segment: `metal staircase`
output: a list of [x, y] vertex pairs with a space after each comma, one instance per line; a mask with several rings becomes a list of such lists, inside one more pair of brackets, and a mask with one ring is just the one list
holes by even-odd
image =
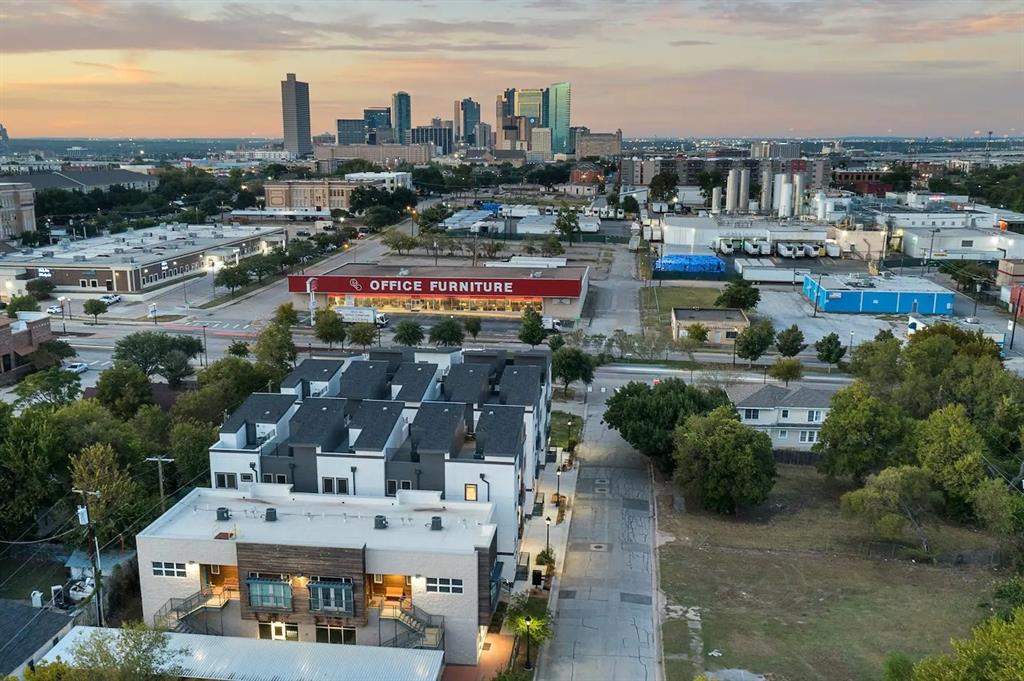
[[185, 598], [171, 598], [160, 608], [154, 616], [154, 626], [169, 631], [184, 633], [211, 634], [220, 634], [220, 631], [210, 631], [208, 625], [201, 628], [194, 626], [189, 622], [189, 617], [202, 610], [211, 609], [222, 609], [229, 601], [238, 599], [238, 590], [233, 588], [215, 588], [207, 587]]
[[395, 633], [392, 638], [385, 640], [381, 629], [381, 647], [425, 648], [430, 649], [443, 649], [444, 633], [444, 616], [432, 615], [413, 605], [411, 599], [404, 599], [397, 602], [385, 602], [380, 606], [379, 625], [385, 620], [391, 620], [404, 627], [404, 631]]

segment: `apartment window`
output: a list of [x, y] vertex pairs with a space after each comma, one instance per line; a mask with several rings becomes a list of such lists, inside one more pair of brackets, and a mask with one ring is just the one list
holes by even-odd
[[430, 592], [440, 593], [463, 594], [463, 580], [452, 578], [432, 578], [428, 577], [426, 580], [426, 591]]
[[220, 573], [220, 565], [210, 565], [209, 564], [208, 569], [209, 574], [215, 575], [219, 575]]
[[821, 410], [808, 410], [807, 419], [808, 422], [819, 422], [821, 419], [821, 414], [822, 414]]
[[812, 430], [800, 430], [799, 441], [802, 443], [816, 443], [818, 440], [818, 431]]
[[386, 480], [386, 496], [396, 496], [398, 487], [398, 480]]
[[259, 638], [266, 640], [277, 640], [298, 641], [298, 624], [278, 622], [261, 622], [259, 625]]
[[276, 474], [276, 480], [275, 480], [277, 484], [286, 484], [287, 482], [287, 478], [286, 474]]
[[242, 473], [240, 476], [241, 482], [245, 483], [249, 483], [253, 482], [253, 473]]
[[778, 439], [788, 439], [788, 431], [786, 430], [779, 430], [778, 433]]
[[383, 575], [381, 574], [373, 574], [373, 578], [372, 580], [374, 584], [383, 584]]
[[274, 482], [274, 478], [273, 474], [267, 473], [262, 474], [262, 479], [263, 483], [272, 483]]
[[402, 480], [400, 483], [400, 489], [405, 490], [409, 490], [413, 489], [412, 486], [412, 482], [409, 480]]
[[324, 477], [322, 480], [322, 493], [327, 494], [334, 494], [334, 478]]
[[759, 420], [759, 409], [744, 409], [744, 420]]
[[782, 409], [781, 412], [781, 419], [785, 419], [789, 417], [789, 410], [787, 409]]
[[962, 240], [961, 243], [961, 247], [964, 248], [970, 248], [974, 246], [974, 244], [973, 240]]
[[464, 484], [464, 499], [467, 501], [478, 501], [478, 492], [476, 484]]
[[347, 627], [323, 625], [318, 625], [316, 628], [316, 642], [320, 643], [343, 644], [356, 644], [356, 631], [354, 627]]
[[238, 486], [237, 481], [237, 475], [234, 473], [215, 473], [215, 484], [217, 488], [233, 489], [237, 489]]
[[183, 578], [187, 576], [186, 571], [186, 566], [184, 563], [166, 562], [152, 562], [152, 570], [154, 576], [173, 577]]
[[310, 611], [330, 613], [353, 614], [354, 610], [353, 588], [350, 582], [346, 583], [340, 580], [324, 580], [309, 583]]
[[322, 493], [327, 494], [336, 494], [345, 495], [349, 494], [348, 479], [346, 478], [342, 478], [322, 477]]
[[726, 331], [725, 334], [725, 338], [728, 339], [736, 339], [738, 335], [739, 334], [735, 331]]
[[254, 608], [281, 609], [290, 610], [292, 606], [292, 592], [290, 582], [280, 579], [250, 578], [246, 580], [249, 593], [249, 605]]

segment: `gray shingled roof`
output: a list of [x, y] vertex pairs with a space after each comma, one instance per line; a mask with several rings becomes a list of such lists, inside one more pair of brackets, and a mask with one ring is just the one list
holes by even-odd
[[296, 395], [273, 393], [252, 393], [242, 404], [227, 420], [220, 429], [221, 432], [237, 432], [245, 423], [277, 423], [281, 418], [296, 401]]
[[481, 449], [486, 456], [517, 456], [522, 454], [524, 434], [524, 417], [525, 411], [523, 407], [488, 404], [484, 406], [478, 419], [475, 432], [478, 449]]
[[340, 394], [341, 397], [352, 399], [381, 399], [386, 398], [388, 362], [382, 361], [352, 361], [342, 374]]
[[403, 402], [380, 400], [366, 400], [361, 403], [350, 424], [350, 428], [355, 428], [360, 430], [358, 437], [351, 444], [352, 449], [376, 451], [383, 449], [398, 420], [401, 416], [404, 406]]
[[413, 348], [402, 346], [394, 346], [387, 348], [369, 349], [368, 356], [370, 361], [386, 361], [388, 364], [388, 374], [394, 374], [402, 363], [407, 362], [413, 362], [415, 357], [415, 352]]
[[434, 452], [443, 453], [451, 450], [455, 433], [460, 423], [465, 421], [465, 406], [459, 403], [447, 402], [425, 402], [419, 408], [413, 422], [412, 427], [411, 437], [416, 439], [418, 448], [422, 452]]
[[400, 386], [400, 390], [393, 398], [402, 401], [421, 402], [426, 391], [437, 372], [438, 365], [430, 363], [420, 363], [406, 362], [399, 367], [392, 379], [392, 386]]
[[466, 351], [462, 354], [464, 363], [480, 364], [484, 364], [489, 366], [492, 375], [499, 375], [503, 369], [508, 359], [508, 353], [504, 350], [497, 349], [493, 350], [476, 350]]
[[736, 408], [829, 408], [834, 390], [801, 387], [797, 388], [787, 388], [780, 386], [768, 385], [736, 403]]
[[320, 446], [324, 451], [334, 451], [334, 446], [342, 440], [346, 432], [345, 415], [350, 403], [346, 399], [330, 398], [307, 398], [293, 415], [289, 423], [290, 436], [289, 440], [292, 444]]
[[513, 365], [505, 368], [499, 387], [499, 397], [502, 404], [510, 405], [533, 406], [538, 402], [541, 389], [543, 369], [539, 366], [521, 365]]
[[342, 369], [343, 361], [333, 359], [311, 359], [304, 359], [297, 367], [282, 380], [282, 387], [295, 387], [303, 380], [325, 382]]
[[5, 676], [24, 663], [38, 650], [57, 635], [71, 621], [67, 613], [47, 608], [38, 609], [31, 606], [29, 602], [9, 599], [0, 599], [0, 640], [3, 644], [0, 654], [0, 676]]
[[444, 398], [448, 401], [467, 403], [477, 403], [486, 389], [490, 373], [488, 364], [463, 363], [452, 366], [444, 380], [443, 389]]

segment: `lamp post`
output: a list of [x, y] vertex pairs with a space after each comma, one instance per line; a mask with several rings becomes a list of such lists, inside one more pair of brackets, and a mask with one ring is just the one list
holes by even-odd
[[556, 470], [556, 507], [561, 508], [560, 482], [562, 471], [560, 470]]
[[854, 340], [854, 333], [852, 330], [850, 333], [850, 339], [849, 348], [848, 352], [849, 352], [852, 357], [852, 355]]
[[436, 240], [433, 243], [434, 254], [435, 258], [435, 267], [437, 266], [438, 262], [438, 244]]
[[524, 668], [527, 670], [532, 670], [532, 665], [530, 657], [530, 644], [532, 620], [532, 616], [526, 616], [524, 622], [526, 629], [526, 640], [527, 644], [526, 655], [526, 660]]
[[546, 526], [546, 545], [545, 552], [550, 554], [550, 532], [551, 520], [550, 516], [545, 518]]

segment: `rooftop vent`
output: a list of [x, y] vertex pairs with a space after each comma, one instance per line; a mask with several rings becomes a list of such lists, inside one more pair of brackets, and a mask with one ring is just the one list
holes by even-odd
[[431, 518], [430, 531], [442, 531], [442, 518], [439, 516], [432, 516]]
[[265, 522], [277, 522], [277, 513], [276, 508], [271, 507], [266, 509], [265, 516]]
[[374, 529], [383, 530], [388, 528], [388, 522], [386, 516], [382, 515], [375, 515], [374, 520]]
[[226, 507], [218, 507], [216, 511], [218, 521], [226, 521], [230, 520], [230, 510]]

